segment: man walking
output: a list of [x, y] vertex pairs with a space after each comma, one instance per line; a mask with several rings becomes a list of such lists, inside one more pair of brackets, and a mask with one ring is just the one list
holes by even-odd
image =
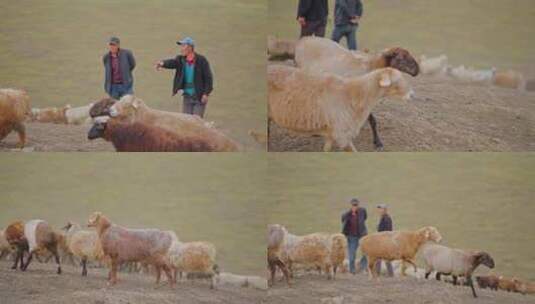
[[103, 56], [103, 62], [105, 69], [105, 80], [104, 85], [106, 93], [112, 98], [119, 99], [124, 95], [133, 94], [133, 77], [132, 72], [136, 66], [136, 62], [131, 51], [126, 49], [120, 48], [120, 40], [116, 37], [111, 37], [108, 44], [109, 52]]
[[156, 69], [159, 70], [162, 68], [176, 70], [173, 85], [173, 97], [179, 90], [183, 90], [183, 113], [204, 117], [205, 110], [208, 102], [209, 96], [213, 89], [213, 78], [209, 63], [205, 57], [195, 52], [195, 44], [193, 38], [187, 37], [177, 42], [181, 50], [181, 54], [174, 58], [156, 62]]
[[320, 37], [324, 37], [327, 23], [328, 9], [328, 0], [299, 0], [297, 16], [297, 20], [301, 27], [301, 32], [300, 37], [309, 36], [314, 35]]
[[[350, 200], [351, 209], [343, 214], [341, 219], [342, 221], [342, 233], [347, 237], [348, 249], [349, 269], [352, 274], [356, 274], [355, 260], [360, 238], [367, 235], [367, 229], [365, 223], [367, 216], [366, 208], [359, 207], [360, 202], [356, 197]], [[367, 268], [367, 257], [363, 255], [359, 263], [359, 272]]]
[[342, 37], [346, 37], [348, 49], [353, 50], [357, 50], [357, 44], [356, 33], [360, 19], [363, 13], [363, 6], [361, 0], [336, 0], [335, 7], [335, 25], [331, 39], [339, 43]]
[[[389, 214], [388, 213], [388, 206], [385, 204], [380, 204], [376, 207], [380, 215], [380, 221], [378, 225], [377, 231], [379, 232], [388, 231], [393, 231], [393, 225], [392, 220]], [[390, 261], [385, 261], [388, 273], [388, 276], [393, 277], [394, 274], [392, 265]], [[377, 260], [376, 265], [377, 273], [380, 274], [381, 272], [381, 260]]]

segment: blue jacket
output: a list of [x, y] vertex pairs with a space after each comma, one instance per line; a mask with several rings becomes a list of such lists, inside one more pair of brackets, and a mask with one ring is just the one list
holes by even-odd
[[387, 214], [385, 214], [385, 215], [381, 217], [377, 230], [378, 232], [387, 231], [392, 231], [393, 229], [393, 225], [391, 217]]
[[[367, 213], [365, 208], [363, 208], [359, 207], [357, 212], [358, 218], [358, 233], [357, 237], [362, 237], [368, 234], [365, 222], [367, 218]], [[352, 211], [350, 210], [343, 214], [341, 218], [342, 224], [342, 233], [347, 236], [350, 236], [350, 220]]]
[[352, 19], [357, 16], [361, 17], [363, 13], [363, 6], [361, 0], [336, 0], [335, 5], [335, 25], [337, 26], [352, 25], [351, 20]]
[[[133, 77], [132, 72], [136, 66], [136, 62], [134, 57], [131, 51], [127, 49], [119, 49], [119, 59], [120, 69], [122, 77], [124, 83], [123, 84], [131, 88], [133, 87]], [[103, 62], [105, 69], [105, 79], [104, 88], [107, 93], [111, 95], [111, 83], [112, 74], [110, 55], [108, 51], [103, 57]]]

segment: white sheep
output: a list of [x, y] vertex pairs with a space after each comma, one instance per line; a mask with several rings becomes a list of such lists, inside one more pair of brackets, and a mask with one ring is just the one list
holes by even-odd
[[65, 241], [69, 252], [81, 260], [82, 268], [82, 276], [87, 276], [87, 261], [101, 261], [104, 259], [104, 255], [97, 233], [94, 231], [82, 231], [80, 225], [70, 222], [63, 228], [66, 230]]
[[464, 82], [481, 83], [490, 84], [493, 80], [496, 73], [496, 69], [494, 68], [482, 70], [476, 70], [472, 68], [467, 68], [463, 65], [455, 68], [448, 67], [447, 71], [447, 75], [457, 80]]
[[343, 267], [346, 256], [347, 250], [347, 241], [346, 236], [340, 233], [330, 235], [330, 239], [331, 249], [330, 256], [333, 269], [333, 278], [335, 277], [338, 269]]
[[311, 135], [319, 135], [325, 138], [324, 151], [331, 151], [333, 144], [336, 144], [347, 151], [356, 151], [353, 141], [358, 135], [362, 127], [372, 110], [382, 97], [398, 97], [408, 100], [412, 97], [413, 92], [409, 84], [400, 71], [390, 68], [376, 70], [363, 76], [351, 78], [344, 78], [333, 75], [319, 75], [295, 68], [277, 65], [268, 66], [268, 108], [269, 118], [278, 125], [292, 132]]
[[65, 112], [65, 116], [68, 124], [80, 125], [81, 124], [87, 124], [92, 122], [92, 119], [90, 117], [89, 112], [94, 103], [90, 103], [90, 104], [84, 106], [72, 108], [70, 106]]
[[445, 55], [441, 55], [436, 57], [428, 58], [424, 55], [421, 55], [419, 64], [420, 68], [422, 74], [427, 75], [443, 75], [447, 72], [448, 62], [448, 57]]
[[442, 245], [431, 243], [425, 243], [420, 250], [426, 266], [426, 279], [432, 271], [437, 271], [437, 280], [440, 280], [440, 276], [441, 274], [453, 276], [453, 285], [457, 285], [457, 278], [462, 277], [466, 278], [467, 282], [471, 288], [474, 297], [477, 297], [473, 284], [472, 278], [472, 274], [478, 266], [482, 264], [490, 268], [494, 268], [494, 262], [492, 258], [488, 253], [480, 251], [470, 251], [450, 248]]
[[[414, 266], [415, 272], [418, 270], [414, 260], [417, 253], [421, 246], [430, 240], [437, 242], [441, 241], [442, 237], [435, 227], [425, 227], [415, 231], [388, 231], [373, 233], [363, 237], [360, 241], [361, 250], [368, 258], [368, 267], [370, 278], [376, 277], [375, 269], [377, 260], [383, 260], [388, 261], [401, 260]], [[401, 275], [405, 275], [405, 263], [402, 263]]]
[[206, 242], [181, 242], [177, 239], [172, 244], [168, 252], [168, 256], [173, 273], [174, 280], [176, 281], [177, 273], [179, 273], [182, 279], [182, 273], [208, 275], [211, 279], [211, 287], [213, 290], [216, 286], [217, 280], [217, 276], [219, 273], [218, 265], [216, 263], [216, 248], [212, 243]]

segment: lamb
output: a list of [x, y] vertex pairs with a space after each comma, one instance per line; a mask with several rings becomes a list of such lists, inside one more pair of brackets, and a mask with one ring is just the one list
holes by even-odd
[[476, 70], [471, 68], [467, 68], [463, 65], [455, 68], [448, 67], [447, 74], [451, 77], [464, 82], [470, 82], [490, 84], [493, 80], [496, 73], [496, 69], [494, 68], [486, 70]]
[[343, 234], [337, 233], [330, 236], [331, 240], [331, 250], [330, 255], [333, 268], [333, 279], [336, 275], [337, 271], [339, 267], [343, 269], [344, 262], [346, 257], [347, 247], [347, 239]]
[[26, 143], [26, 132], [24, 122], [26, 118], [31, 116], [31, 109], [29, 96], [25, 91], [12, 89], [0, 89], [0, 141], [4, 139], [7, 135], [13, 131], [18, 133], [19, 140], [17, 147], [23, 149]]
[[109, 110], [110, 116], [115, 120], [132, 123], [136, 122], [140, 122], [157, 127], [159, 127], [178, 134], [186, 138], [201, 138], [211, 144], [216, 152], [234, 152], [239, 150], [239, 145], [216, 128], [210, 123], [195, 115], [162, 111], [152, 109], [145, 104], [142, 100], [131, 95], [123, 96], [120, 101], [112, 105]]
[[157, 275], [156, 283], [159, 284], [160, 274], [162, 268], [165, 272], [171, 286], [175, 285], [171, 274], [170, 267], [167, 257], [167, 253], [173, 240], [169, 233], [154, 229], [130, 229], [122, 227], [112, 223], [107, 217], [100, 212], [95, 212], [88, 218], [88, 226], [96, 228], [97, 233], [104, 255], [110, 259], [111, 267], [108, 278], [109, 285], [115, 285], [117, 282], [117, 270], [119, 265], [125, 262], [137, 262], [146, 263], [155, 267]]
[[291, 40], [279, 39], [275, 37], [270, 35], [267, 39], [267, 51], [269, 58], [268, 60], [281, 60], [294, 59], [295, 51], [296, 41]]
[[488, 276], [476, 276], [476, 280], [480, 288], [484, 289], [488, 288], [492, 290], [498, 290], [499, 281], [499, 277], [495, 275], [490, 275]]
[[67, 110], [71, 109], [71, 105], [66, 105], [62, 107], [52, 107], [37, 109], [39, 108], [32, 108], [32, 121], [43, 123], [67, 124], [68, 122], [66, 115]]
[[507, 70], [505, 71], [498, 71], [494, 74], [493, 84], [499, 87], [513, 89], [522, 90], [526, 90], [526, 80], [522, 74], [513, 70]]
[[181, 242], [176, 239], [171, 246], [168, 253], [171, 266], [173, 270], [173, 277], [176, 282], [177, 273], [180, 273], [180, 277], [182, 278], [182, 272], [186, 272], [189, 274], [197, 274], [206, 275], [211, 278], [211, 289], [214, 289], [216, 284], [216, 277], [219, 273], [218, 265], [216, 263], [216, 248], [212, 243], [206, 242]]
[[290, 275], [288, 269], [286, 265], [282, 260], [282, 252], [285, 246], [285, 236], [287, 233], [286, 228], [282, 226], [277, 224], [268, 225], [268, 235], [267, 258], [268, 268], [270, 271], [270, 278], [268, 282], [269, 287], [273, 285], [275, 281], [275, 276], [277, 268], [281, 270], [287, 282], [288, 286], [291, 286]]
[[446, 73], [448, 65], [448, 57], [445, 55], [441, 55], [436, 57], [428, 58], [424, 55], [421, 55], [419, 63], [421, 73], [425, 75], [443, 75]]
[[[377, 277], [375, 269], [377, 259], [388, 261], [401, 260], [414, 266], [415, 271], [417, 271], [417, 267], [414, 261], [416, 254], [422, 245], [429, 241], [433, 241], [439, 243], [443, 238], [435, 227], [428, 226], [415, 231], [388, 231], [370, 234], [364, 237], [360, 241], [362, 253], [368, 257], [368, 267], [370, 278]], [[402, 263], [401, 275], [405, 276], [405, 263]]]
[[356, 151], [352, 140], [357, 137], [364, 123], [370, 114], [372, 109], [383, 96], [400, 97], [407, 101], [412, 97], [413, 92], [408, 83], [403, 77], [400, 71], [390, 68], [376, 70], [360, 77], [348, 78], [343, 78], [333, 75], [316, 75], [306, 71], [286, 66], [268, 66], [268, 114], [270, 119], [280, 126], [297, 133], [323, 136], [326, 140], [323, 151], [331, 151], [334, 142], [347, 151]]
[[66, 226], [62, 229], [66, 230], [66, 234], [65, 238], [68, 251], [81, 260], [82, 268], [82, 276], [87, 276], [87, 261], [99, 261], [103, 260], [104, 256], [97, 233], [94, 231], [82, 231], [80, 225], [68, 221]]
[[98, 119], [88, 133], [88, 139], [93, 140], [97, 138], [102, 138], [112, 143], [117, 152], [210, 152], [217, 151], [215, 144], [205, 138], [201, 138], [190, 135], [189, 137], [158, 127], [149, 125], [141, 122], [127, 123], [110, 119], [104, 122]]
[[65, 115], [67, 124], [72, 124], [77, 125], [90, 123], [92, 120], [90, 117], [89, 113], [90, 109], [94, 106], [94, 102], [84, 106], [72, 108], [68, 108], [65, 112]]
[[296, 264], [300, 264], [306, 267], [311, 267], [317, 269], [322, 269], [326, 272], [328, 280], [333, 278], [332, 271], [331, 248], [331, 239], [329, 234], [325, 233], [315, 233], [302, 236], [297, 236], [285, 231], [285, 245], [283, 249], [282, 260], [288, 265], [289, 273], [293, 278], [293, 266]]
[[453, 285], [457, 285], [457, 279], [459, 276], [464, 277], [471, 288], [474, 297], [477, 297], [473, 284], [472, 275], [479, 265], [484, 265], [490, 268], [494, 268], [494, 261], [488, 253], [481, 251], [470, 251], [450, 248], [442, 245], [429, 243], [422, 246], [422, 256], [425, 262], [426, 268], [426, 280], [432, 271], [437, 271], [437, 280], [440, 280], [440, 274], [453, 275]]
[[[382, 68], [391, 67], [415, 77], [420, 73], [420, 68], [416, 59], [405, 49], [398, 47], [387, 49], [377, 54], [369, 54], [369, 51], [365, 52], [360, 52], [350, 51], [344, 48], [339, 44], [329, 39], [317, 37], [304, 37], [297, 43], [295, 53], [295, 59], [297, 67], [308, 69], [318, 74], [331, 73], [344, 77], [349, 77], [360, 76], [368, 72]], [[374, 115], [370, 113], [368, 119], [373, 135], [373, 141], [376, 149], [380, 151], [385, 148], [379, 136], [377, 129], [377, 121]]]

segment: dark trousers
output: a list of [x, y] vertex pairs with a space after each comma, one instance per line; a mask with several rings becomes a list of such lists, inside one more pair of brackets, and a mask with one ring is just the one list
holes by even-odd
[[357, 41], [356, 36], [357, 26], [355, 25], [336, 25], [332, 33], [332, 37], [331, 39], [336, 42], [340, 42], [341, 38], [346, 37], [347, 41], [348, 49], [351, 50], [357, 50]]
[[[392, 265], [390, 261], [384, 261], [386, 265], [387, 269], [388, 276], [393, 277], [394, 275], [393, 269]], [[382, 274], [381, 273], [381, 270], [382, 260], [377, 260], [376, 264], [376, 268], [375, 268], [378, 275]]]
[[319, 37], [323, 37], [325, 36], [326, 26], [326, 18], [325, 20], [311, 21], [307, 20], [305, 26], [301, 26], [301, 32], [300, 37], [311, 36], [313, 35]]
[[204, 116], [206, 105], [207, 104], [203, 104], [200, 100], [198, 100], [194, 97], [187, 95], [183, 95], [183, 108], [182, 112], [188, 114], [200, 116], [202, 119]]

